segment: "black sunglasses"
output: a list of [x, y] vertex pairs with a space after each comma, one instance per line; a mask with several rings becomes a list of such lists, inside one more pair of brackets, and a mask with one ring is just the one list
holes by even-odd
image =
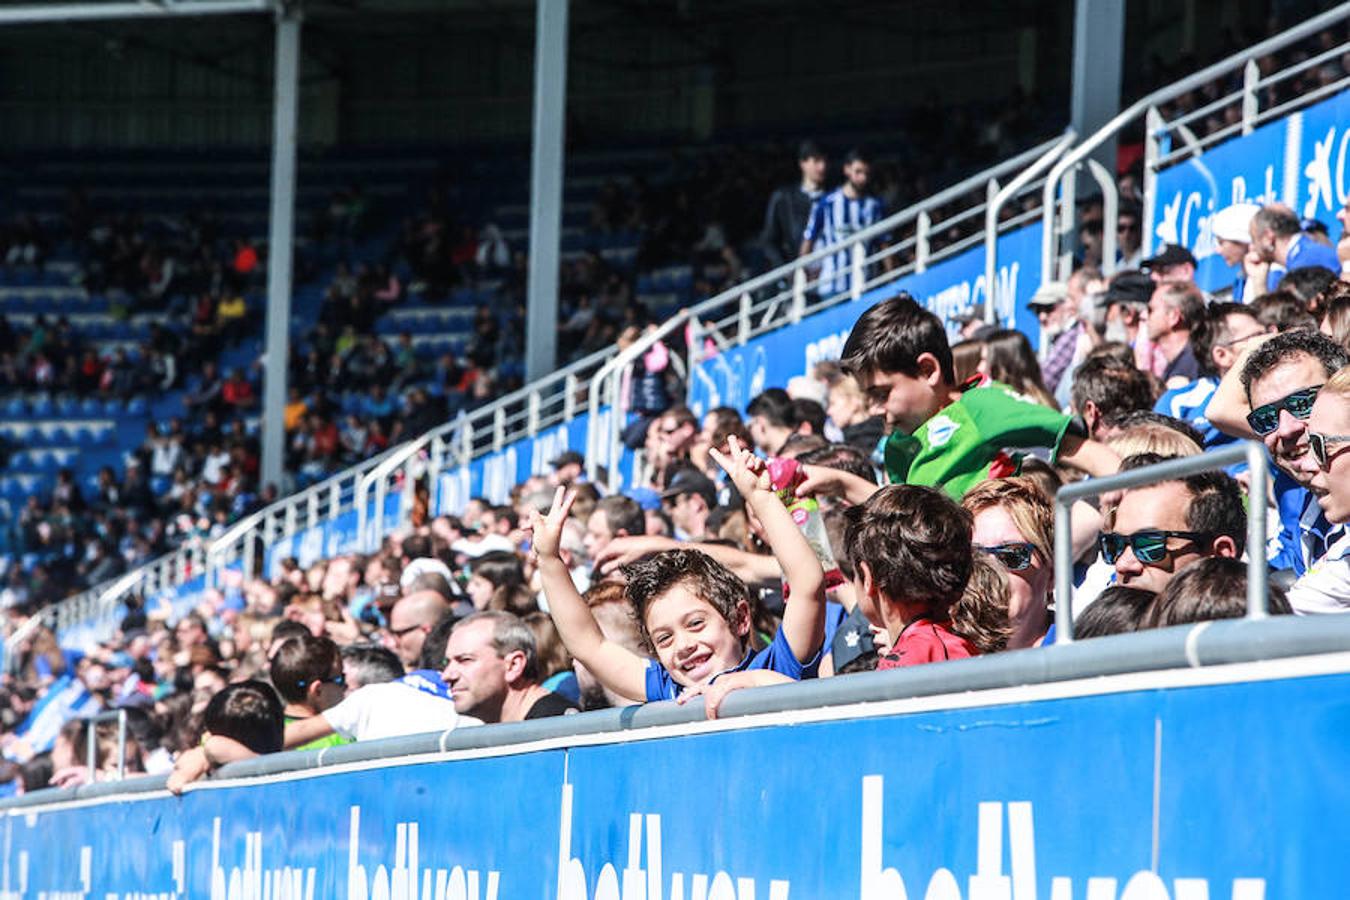
[[1141, 564], [1155, 564], [1160, 562], [1171, 552], [1167, 546], [1168, 538], [1178, 538], [1193, 542], [1207, 541], [1211, 536], [1201, 532], [1152, 529], [1143, 529], [1128, 535], [1111, 532], [1102, 532], [1099, 536], [1099, 546], [1103, 557], [1108, 564], [1114, 565], [1128, 545]]
[[413, 631], [423, 627], [423, 626], [415, 624], [401, 629], [387, 628], [388, 632], [396, 638], [400, 638]]
[[996, 545], [973, 545], [979, 550], [991, 556], [1009, 571], [1024, 571], [1031, 566], [1035, 552], [1035, 546], [1028, 542], [1008, 542]]
[[297, 684], [302, 688], [307, 687], [310, 683], [323, 684], [333, 684], [339, 686], [345, 686], [345, 675], [340, 673], [326, 678], [312, 680], [302, 679]]
[[1279, 415], [1282, 410], [1286, 410], [1297, 419], [1306, 420], [1310, 414], [1314, 403], [1323, 385], [1316, 385], [1290, 393], [1282, 398], [1255, 408], [1246, 417], [1249, 425], [1256, 434], [1263, 437], [1274, 432], [1279, 424]]
[[1309, 431], [1308, 435], [1311, 453], [1320, 468], [1328, 471], [1331, 460], [1344, 450], [1329, 455], [1327, 448], [1328, 444], [1338, 444], [1350, 442], [1350, 435], [1339, 435], [1327, 434]]

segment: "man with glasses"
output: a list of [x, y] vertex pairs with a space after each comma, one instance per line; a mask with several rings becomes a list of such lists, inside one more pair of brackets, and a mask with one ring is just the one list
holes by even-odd
[[1118, 269], [1139, 269], [1142, 262], [1142, 208], [1134, 202], [1122, 203], [1118, 213], [1117, 224]]
[[[1160, 592], [1179, 571], [1191, 562], [1208, 557], [1241, 558], [1245, 545], [1246, 517], [1240, 489], [1233, 478], [1224, 473], [1208, 472], [1125, 491], [1116, 509], [1112, 529], [1100, 535], [1100, 548], [1106, 562], [1115, 567], [1117, 582], [1122, 586]], [[1162, 457], [1146, 454], [1127, 459], [1124, 467], [1135, 468], [1162, 461]]]
[[408, 669], [414, 667], [421, 655], [427, 634], [442, 616], [450, 610], [450, 605], [440, 593], [428, 590], [421, 590], [408, 594], [396, 602], [390, 611], [388, 626], [382, 640], [383, 645], [391, 650]]
[[1251, 341], [1268, 333], [1268, 328], [1260, 322], [1252, 307], [1236, 303], [1213, 303], [1205, 310], [1203, 323], [1191, 333], [1190, 339], [1201, 373], [1199, 378], [1184, 386], [1167, 391], [1155, 404], [1155, 411], [1187, 422], [1203, 434], [1205, 450], [1231, 443], [1235, 439], [1216, 428], [1205, 416], [1220, 380], [1231, 371], [1238, 357]]
[[[1307, 421], [1309, 451], [1300, 461], [1300, 470], [1326, 519], [1338, 527], [1350, 521], [1350, 368], [1342, 368], [1325, 383], [1313, 405]], [[1341, 536], [1331, 544], [1322, 558], [1313, 563], [1288, 592], [1290, 603], [1296, 613], [1341, 612], [1350, 611], [1350, 534], [1342, 530]]]
[[[286, 640], [277, 650], [270, 667], [270, 678], [283, 704], [286, 724], [311, 718], [338, 704], [345, 697], [345, 680], [340, 650], [330, 638], [316, 638], [309, 634], [302, 634]], [[345, 744], [347, 740], [335, 734], [302, 744], [294, 749], [310, 750]]]
[[1321, 387], [1337, 371], [1350, 362], [1344, 349], [1323, 335], [1313, 332], [1289, 332], [1276, 336], [1252, 351], [1241, 372], [1250, 410], [1244, 420], [1249, 430], [1264, 442], [1280, 472], [1275, 479], [1275, 491], [1282, 525], [1281, 552], [1271, 565], [1302, 575], [1344, 532], [1344, 526], [1330, 523], [1307, 488], [1309, 480], [1300, 463], [1309, 450], [1307, 421]]

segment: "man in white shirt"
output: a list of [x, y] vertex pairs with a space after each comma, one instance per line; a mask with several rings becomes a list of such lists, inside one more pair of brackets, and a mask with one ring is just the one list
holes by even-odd
[[375, 646], [354, 646], [343, 649], [343, 670], [348, 692], [342, 701], [315, 716], [287, 725], [284, 746], [292, 749], [335, 732], [350, 740], [361, 741], [453, 730], [457, 727], [481, 724], [477, 719], [457, 713], [450, 691], [438, 671], [444, 664], [446, 642], [456, 620], [452, 615], [445, 615], [432, 629], [425, 640], [419, 668], [405, 674], [396, 656], [386, 648]]

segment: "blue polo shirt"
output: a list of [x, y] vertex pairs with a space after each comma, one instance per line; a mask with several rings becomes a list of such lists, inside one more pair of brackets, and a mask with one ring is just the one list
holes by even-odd
[[1269, 560], [1271, 567], [1278, 570], [1292, 570], [1301, 577], [1312, 564], [1325, 555], [1329, 547], [1346, 534], [1346, 525], [1332, 525], [1326, 518], [1313, 495], [1282, 471], [1276, 469], [1272, 483], [1281, 525], [1277, 551]]
[[[801, 679], [807, 666], [819, 666], [819, 651], [815, 660], [804, 665], [797, 659], [780, 627], [769, 646], [757, 652], [749, 650], [739, 665], [713, 676], [710, 683], [722, 675], [732, 672], [755, 670], [770, 670], [797, 680]], [[667, 670], [656, 660], [648, 660], [646, 672], [646, 698], [648, 702], [674, 699], [685, 690], [683, 686], [675, 682]]]
[[1335, 273], [1340, 273], [1340, 263], [1335, 248], [1321, 243], [1304, 234], [1298, 234], [1291, 243], [1286, 254], [1286, 269], [1291, 272], [1297, 269], [1316, 266], [1326, 268]]

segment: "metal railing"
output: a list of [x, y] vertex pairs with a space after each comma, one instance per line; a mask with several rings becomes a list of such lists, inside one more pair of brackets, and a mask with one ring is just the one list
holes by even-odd
[[117, 722], [117, 743], [116, 747], [117, 773], [115, 781], [125, 780], [125, 773], [127, 738], [127, 709], [123, 707], [87, 717], [86, 748], [86, 757], [89, 782], [93, 784], [97, 779], [97, 726], [107, 722]]
[[[588, 393], [589, 427], [586, 457], [589, 479], [598, 481], [601, 466], [608, 466], [609, 488], [617, 488], [619, 478], [620, 438], [624, 425], [623, 377], [635, 360], [679, 329], [689, 327], [687, 368], [692, 375], [702, 358], [704, 339], [711, 339], [721, 350], [744, 344], [751, 338], [801, 321], [804, 317], [843, 303], [856, 301], [869, 291], [913, 273], [923, 272], [932, 264], [984, 243], [989, 254], [988, 222], [995, 222], [993, 242], [996, 267], [997, 234], [1027, 222], [1027, 211], [1000, 222], [1000, 211], [1016, 196], [1038, 197], [1042, 181], [1037, 176], [1072, 146], [1076, 136], [1070, 131], [963, 181], [854, 234], [846, 241], [825, 247], [682, 311], [609, 360], [590, 382]], [[838, 290], [838, 272], [826, 279], [818, 269], [823, 259], [848, 254], [847, 288]], [[967, 235], [936, 250], [932, 247], [932, 235], [971, 222], [979, 224]], [[986, 317], [993, 317], [998, 303], [996, 279], [986, 281]], [[977, 191], [983, 197], [952, 214], [943, 209], [966, 200]], [[870, 244], [888, 235], [888, 245], [869, 250]], [[1006, 190], [1000, 188], [998, 179], [1014, 175]], [[899, 261], [905, 252], [913, 252], [911, 261]], [[947, 216], [933, 223], [934, 214]]]
[[1269, 482], [1269, 463], [1264, 446], [1255, 440], [1240, 443], [1194, 456], [1174, 459], [1105, 477], [1089, 479], [1062, 487], [1056, 494], [1054, 512], [1054, 564], [1056, 645], [1074, 641], [1073, 590], [1072, 505], [1078, 501], [1114, 491], [1134, 489], [1215, 470], [1245, 462], [1249, 468], [1246, 548], [1248, 557], [1247, 619], [1261, 619], [1268, 616], [1268, 563], [1264, 552], [1267, 536], [1267, 498]]
[[[1339, 91], [1350, 83], [1349, 75], [1292, 100], [1264, 110], [1260, 106], [1262, 90], [1350, 50], [1350, 42], [1262, 77], [1256, 60], [1314, 36], [1350, 18], [1350, 3], [1344, 3], [1154, 92], [1131, 104], [1062, 158], [1051, 171], [1045, 184], [1042, 270], [1045, 278], [1067, 278], [1072, 268], [1072, 242], [1075, 232], [1075, 176], [1090, 155], [1112, 137], [1143, 120], [1146, 130], [1141, 253], [1145, 258], [1152, 253], [1152, 229], [1157, 171], [1164, 166], [1202, 152], [1205, 147], [1234, 136], [1250, 133], [1257, 125]], [[1160, 107], [1222, 78], [1239, 74], [1243, 77], [1241, 88], [1189, 113], [1165, 121]], [[1239, 122], [1199, 138], [1190, 126], [1212, 112], [1241, 103]], [[1103, 210], [1103, 266], [1115, 267], [1116, 214]], [[1175, 131], [1183, 146], [1164, 155], [1161, 141]], [[1060, 201], [1056, 212], [1055, 195]]]

